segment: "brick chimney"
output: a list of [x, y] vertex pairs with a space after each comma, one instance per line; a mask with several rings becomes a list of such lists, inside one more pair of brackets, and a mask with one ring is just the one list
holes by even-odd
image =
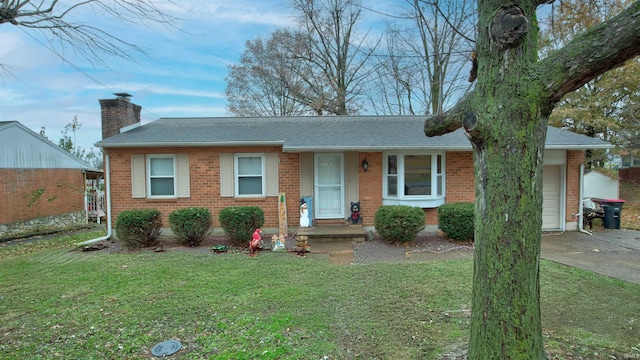
[[104, 139], [119, 134], [122, 128], [138, 123], [140, 123], [140, 115], [142, 107], [130, 102], [131, 95], [126, 93], [113, 93], [118, 97], [114, 99], [103, 99], [99, 100], [101, 107], [102, 129], [102, 139]]

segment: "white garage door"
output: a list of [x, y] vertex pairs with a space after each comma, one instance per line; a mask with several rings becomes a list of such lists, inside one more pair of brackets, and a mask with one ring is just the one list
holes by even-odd
[[542, 229], [560, 229], [561, 201], [561, 183], [562, 177], [561, 166], [545, 166], [543, 172], [543, 198], [542, 221]]

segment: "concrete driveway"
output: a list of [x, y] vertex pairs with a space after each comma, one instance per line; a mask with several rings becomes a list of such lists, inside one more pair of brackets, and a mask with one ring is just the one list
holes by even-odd
[[551, 233], [547, 233], [543, 236], [541, 246], [541, 257], [544, 259], [591, 271], [596, 273], [634, 283], [640, 284], [640, 231], [628, 230], [602, 230], [595, 232], [591, 235], [578, 232], [566, 232], [558, 235]]

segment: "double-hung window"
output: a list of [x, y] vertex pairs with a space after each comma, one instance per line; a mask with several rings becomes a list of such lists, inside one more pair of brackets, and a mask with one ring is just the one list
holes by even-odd
[[147, 155], [147, 165], [148, 181], [149, 197], [166, 198], [171, 198], [176, 197], [176, 158], [172, 155]]
[[265, 157], [261, 154], [236, 154], [234, 158], [235, 162], [234, 166], [235, 172], [235, 195], [239, 197], [247, 196], [245, 197], [265, 196]]
[[440, 153], [387, 152], [383, 156], [384, 179], [383, 184], [383, 203], [391, 205], [403, 205], [418, 206], [424, 208], [436, 207], [444, 203], [444, 154]]

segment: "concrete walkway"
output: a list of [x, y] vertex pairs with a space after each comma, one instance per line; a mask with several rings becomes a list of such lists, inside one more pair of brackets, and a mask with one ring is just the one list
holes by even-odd
[[[601, 230], [591, 235], [575, 231], [559, 233], [544, 233], [541, 243], [541, 258], [573, 267], [579, 268], [610, 277], [640, 284], [640, 231], [626, 230]], [[454, 259], [473, 259], [473, 250], [463, 248], [441, 253], [427, 252], [413, 252], [406, 258], [403, 249], [386, 254], [384, 261], [413, 262], [436, 261]], [[353, 261], [354, 249], [352, 243], [341, 243], [311, 244], [312, 252], [329, 254], [331, 261], [340, 264], [349, 264]]]
[[548, 233], [543, 236], [541, 246], [541, 258], [570, 266], [587, 270], [610, 277], [640, 284], [640, 231], [628, 230], [601, 230], [590, 235], [578, 232], [567, 232], [557, 235]]

